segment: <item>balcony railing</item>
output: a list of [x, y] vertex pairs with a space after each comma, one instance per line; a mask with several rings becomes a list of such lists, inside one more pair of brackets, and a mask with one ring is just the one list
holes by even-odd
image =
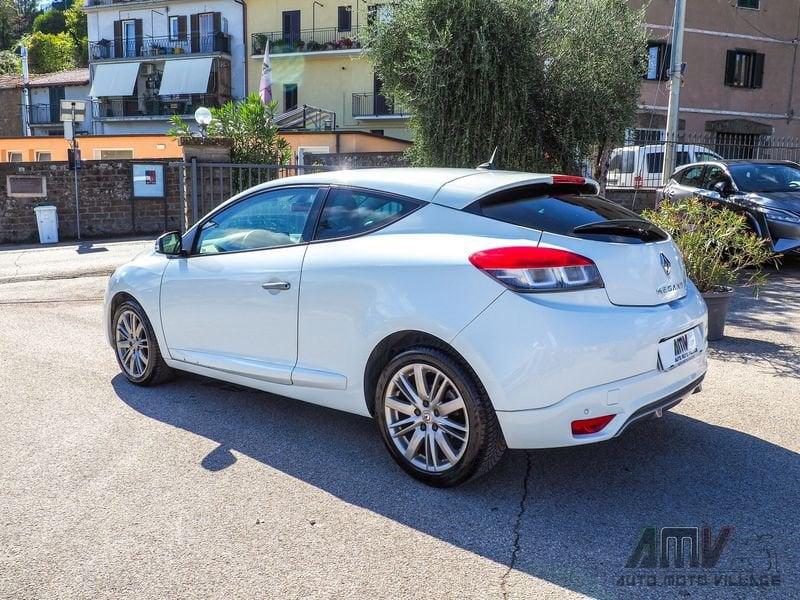
[[156, 37], [144, 37], [139, 40], [133, 38], [102, 40], [89, 43], [89, 56], [93, 62], [111, 59], [142, 57], [157, 57], [173, 55], [207, 53], [221, 52], [230, 54], [230, 36], [222, 31], [193, 37], [188, 35], [186, 39], [178, 39], [170, 36]]
[[354, 93], [352, 96], [352, 113], [353, 117], [364, 117], [387, 116], [404, 116], [408, 114], [404, 108], [396, 104], [391, 98], [387, 98], [379, 94], [367, 93]]
[[[89, 7], [102, 6], [107, 6], [120, 4], [137, 3], [143, 2], [148, 0], [91, 0], [87, 0], [85, 6]], [[149, 1], [154, 2], [157, 0], [150, 0]]]
[[93, 105], [93, 114], [95, 118], [113, 118], [126, 117], [130, 118], [143, 117], [152, 117], [178, 115], [184, 116], [193, 114], [200, 106], [210, 107], [219, 105], [219, 98], [215, 95], [207, 95], [199, 94], [168, 100], [157, 98], [124, 97], [106, 98], [96, 101]]
[[319, 28], [284, 34], [283, 32], [265, 32], [252, 34], [251, 43], [252, 55], [263, 55], [268, 43], [270, 47], [270, 54], [275, 54], [299, 52], [314, 52], [359, 49], [361, 45], [358, 36], [358, 29], [354, 28], [350, 31], [340, 31], [335, 27]]
[[[27, 107], [28, 111], [28, 124], [33, 125], [60, 124], [60, 106], [47, 104], [32, 104]], [[25, 106], [21, 105], [22, 110], [25, 110]]]

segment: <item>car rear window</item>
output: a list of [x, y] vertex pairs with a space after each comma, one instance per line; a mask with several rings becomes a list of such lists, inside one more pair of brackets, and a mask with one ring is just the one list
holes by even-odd
[[[633, 221], [648, 225], [638, 214], [610, 201], [597, 196], [579, 194], [565, 186], [536, 186], [532, 188], [516, 189], [499, 193], [480, 200], [465, 210], [493, 219], [537, 230], [563, 235], [616, 243], [643, 243], [654, 239], [642, 238], [633, 233], [626, 235], [622, 232], [608, 233], [576, 233], [574, 229], [586, 225], [614, 221]], [[658, 237], [666, 238], [665, 234]]]

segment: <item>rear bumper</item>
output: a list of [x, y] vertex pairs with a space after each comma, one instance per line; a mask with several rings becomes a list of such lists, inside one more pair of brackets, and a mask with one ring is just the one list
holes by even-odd
[[[539, 409], [516, 411], [496, 411], [508, 447], [519, 449], [549, 448], [588, 444], [607, 440], [619, 435], [631, 425], [654, 414], [659, 410], [666, 410], [673, 407], [699, 387], [703, 380], [707, 367], [706, 351], [669, 372], [654, 371], [637, 376], [576, 392], [555, 405]], [[613, 414], [614, 418], [602, 431], [591, 435], [573, 436], [571, 429], [572, 421]]]

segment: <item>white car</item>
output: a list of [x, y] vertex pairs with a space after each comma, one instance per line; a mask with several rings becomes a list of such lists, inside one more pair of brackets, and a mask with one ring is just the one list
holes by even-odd
[[134, 384], [149, 385], [163, 381], [175, 370], [186, 371], [349, 412], [373, 416], [391, 455], [411, 475], [431, 485], [452, 486], [490, 470], [507, 448], [544, 448], [593, 443], [613, 438], [638, 419], [660, 414], [700, 387], [706, 370], [706, 305], [687, 277], [678, 250], [668, 235], [634, 213], [597, 197], [597, 184], [580, 177], [463, 169], [373, 169], [322, 173], [271, 181], [238, 195], [208, 214], [182, 236], [176, 231], [160, 237], [154, 250], [119, 268], [109, 281], [105, 302], [108, 337], [125, 376]]
[[[662, 186], [662, 177], [665, 143], [640, 146], [628, 146], [614, 149], [610, 154], [606, 182], [606, 189], [624, 189], [637, 188], [654, 189]], [[677, 144], [675, 148], [675, 167], [695, 162], [721, 160], [720, 156], [706, 147], [692, 144]]]

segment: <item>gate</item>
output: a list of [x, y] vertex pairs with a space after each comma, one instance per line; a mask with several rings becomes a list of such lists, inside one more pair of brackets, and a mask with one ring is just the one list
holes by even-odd
[[177, 177], [184, 228], [188, 229], [204, 215], [217, 206], [240, 192], [265, 182], [290, 176], [316, 172], [334, 170], [332, 167], [315, 165], [279, 165], [216, 163], [199, 162], [195, 159], [189, 162], [174, 162], [169, 164]]

